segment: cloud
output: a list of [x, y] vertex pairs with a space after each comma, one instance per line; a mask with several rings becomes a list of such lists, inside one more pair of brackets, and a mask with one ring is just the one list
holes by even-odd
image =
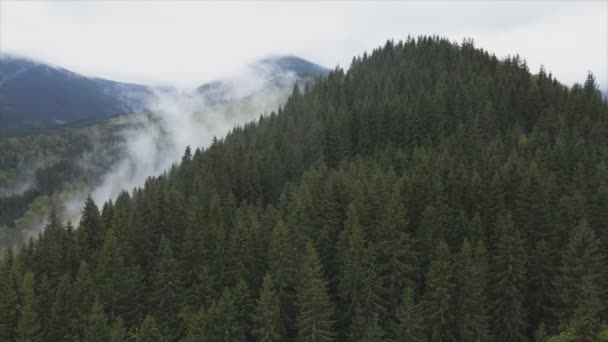
[[[223, 137], [234, 127], [256, 119], [263, 113], [269, 113], [285, 101], [292, 90], [295, 82], [305, 82], [291, 72], [269, 66], [252, 65], [241, 70], [238, 77], [233, 77], [224, 81], [225, 88], [224, 97], [232, 101], [215, 101], [196, 92], [172, 90], [157, 90], [149, 100], [147, 107], [151, 109], [151, 115], [132, 115], [133, 124], [120, 133], [122, 144], [120, 157], [101, 178], [97, 184], [71, 193], [67, 198], [60, 199], [63, 216], [74, 222], [79, 222], [81, 206], [89, 194], [99, 206], [114, 198], [123, 190], [131, 191], [134, 187], [141, 187], [148, 177], [161, 175], [181, 159], [186, 147], [196, 148], [209, 146], [214, 137]], [[91, 163], [91, 153], [87, 152], [80, 158], [82, 168], [87, 169]]]
[[190, 87], [227, 74], [255, 59], [270, 54], [295, 54], [330, 67], [337, 65], [348, 66], [353, 56], [381, 45], [387, 38], [402, 39], [408, 35], [437, 34], [458, 41], [471, 36], [478, 45], [502, 56], [518, 53], [527, 59], [533, 71], [542, 64], [557, 77], [567, 83], [584, 80], [588, 70], [593, 71], [604, 88], [608, 88], [608, 3], [600, 1], [552, 2], [491, 1], [447, 2], [239, 2], [162, 2], [158, 1], [84, 2], [20, 2], [3, 0], [0, 4], [0, 49], [38, 58], [84, 74], [131, 82], [160, 84], [164, 83]]

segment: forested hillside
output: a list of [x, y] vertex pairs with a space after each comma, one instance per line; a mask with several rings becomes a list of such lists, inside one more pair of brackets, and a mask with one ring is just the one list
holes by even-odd
[[18, 250], [9, 250], [0, 265], [0, 341], [498, 341], [608, 341], [608, 107], [590, 74], [583, 85], [564, 86], [542, 69], [533, 75], [519, 56], [501, 60], [466, 41], [459, 45], [437, 37], [423, 37], [386, 45], [354, 59], [347, 72], [338, 68], [306, 90], [296, 88], [283, 108], [231, 132], [205, 149], [186, 150], [180, 165], [107, 203], [84, 202], [82, 219], [73, 225], [52, 213], [44, 233]]

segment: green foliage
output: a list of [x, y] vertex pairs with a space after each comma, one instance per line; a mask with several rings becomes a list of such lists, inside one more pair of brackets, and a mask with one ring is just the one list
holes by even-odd
[[139, 327], [134, 333], [132, 337], [135, 342], [166, 342], [168, 341], [167, 337], [163, 335], [156, 319], [152, 315], [147, 315]]
[[434, 259], [431, 264], [427, 275], [426, 286], [421, 302], [421, 309], [424, 319], [424, 325], [427, 336], [434, 341], [446, 341], [454, 339], [454, 332], [452, 326], [454, 319], [452, 307], [451, 307], [454, 294], [454, 273], [451, 259], [451, 255], [447, 245], [444, 241], [440, 241], [436, 250]]
[[301, 268], [300, 282], [297, 292], [297, 315], [296, 319], [298, 330], [297, 341], [333, 341], [335, 337], [333, 316], [334, 314], [334, 308], [327, 293], [327, 287], [323, 277], [320, 262], [316, 251], [311, 242], [307, 242], [305, 253]]
[[281, 335], [280, 304], [274, 288], [274, 284], [271, 275], [267, 274], [264, 278], [263, 285], [260, 296], [258, 300], [253, 320], [254, 320], [254, 326], [253, 333], [258, 341], [266, 342], [281, 341]]
[[414, 296], [412, 288], [408, 287], [403, 292], [400, 305], [396, 313], [396, 321], [393, 326], [392, 331], [394, 341], [415, 342], [421, 342], [425, 340], [423, 331], [422, 320], [419, 314], [418, 307], [414, 302]]
[[[299, 85], [284, 106], [252, 123], [237, 127], [207, 147], [187, 150], [179, 164], [99, 207], [89, 199], [83, 204], [82, 219], [75, 230], [51, 209], [66, 178], [82, 178], [51, 152], [39, 178], [44, 189], [27, 198], [0, 199], [0, 243], [24, 244], [16, 254], [10, 248], [0, 262], [0, 340], [88, 340], [183, 341], [303, 340], [484, 341], [565, 341], [606, 340], [608, 275], [605, 256], [608, 250], [608, 105], [598, 96], [592, 76], [584, 85], [564, 86], [543, 70], [533, 75], [519, 56], [499, 59], [468, 41], [458, 45], [437, 37], [424, 37], [389, 43], [354, 59], [347, 72], [339, 68], [300, 91]], [[36, 143], [76, 155], [79, 139], [36, 136], [31, 144], [20, 139], [0, 140], [2, 178], [11, 181], [26, 161], [44, 157]], [[23, 230], [23, 225], [46, 225], [42, 234]], [[100, 162], [113, 153], [104, 150]]]
[[525, 267], [527, 256], [525, 250], [525, 242], [521, 237], [510, 216], [502, 216], [498, 223], [500, 234], [496, 254], [491, 268], [492, 276], [492, 285], [493, 295], [495, 299], [492, 306], [492, 331], [496, 338], [502, 341], [526, 341], [526, 326], [523, 288], [525, 284]]
[[25, 272], [23, 279], [22, 290], [24, 297], [24, 302], [18, 326], [16, 342], [35, 342], [42, 341], [41, 327], [34, 306], [34, 274], [31, 272]]

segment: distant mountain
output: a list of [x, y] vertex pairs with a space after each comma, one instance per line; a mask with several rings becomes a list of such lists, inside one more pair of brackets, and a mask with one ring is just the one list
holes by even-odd
[[218, 80], [203, 84], [196, 89], [197, 93], [204, 96], [208, 100], [212, 102], [223, 102], [248, 98], [275, 89], [283, 89], [287, 88], [291, 89], [296, 82], [301, 83], [305, 83], [319, 76], [326, 76], [330, 71], [329, 69], [299, 57], [295, 56], [281, 56], [279, 57], [267, 58], [259, 60], [251, 64], [235, 79]]
[[144, 109], [146, 98], [152, 93], [148, 87], [141, 85], [117, 82], [104, 79], [86, 77], [63, 68], [57, 67], [20, 57], [2, 54], [0, 58], [0, 131], [33, 130], [75, 122], [101, 119]]

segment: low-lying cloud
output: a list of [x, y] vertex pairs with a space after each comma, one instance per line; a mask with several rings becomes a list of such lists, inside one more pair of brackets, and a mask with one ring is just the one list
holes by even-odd
[[[121, 156], [102, 177], [98, 185], [73, 193], [67, 200], [62, 200], [63, 216], [74, 222], [78, 222], [85, 197], [90, 195], [100, 207], [105, 202], [116, 197], [123, 190], [130, 191], [134, 188], [142, 186], [148, 177], [161, 174], [180, 160], [187, 146], [194, 148], [208, 146], [214, 137], [222, 137], [232, 128], [258, 118], [260, 114], [271, 112], [286, 100], [296, 82], [305, 82], [309, 80], [299, 79], [296, 74], [267, 65], [253, 64], [235, 75], [213, 85], [213, 91], [206, 95], [196, 90], [156, 90], [148, 100], [149, 114], [139, 114], [133, 117], [134, 123], [119, 134], [124, 141]], [[81, 160], [86, 168], [91, 154], [86, 154]]]

